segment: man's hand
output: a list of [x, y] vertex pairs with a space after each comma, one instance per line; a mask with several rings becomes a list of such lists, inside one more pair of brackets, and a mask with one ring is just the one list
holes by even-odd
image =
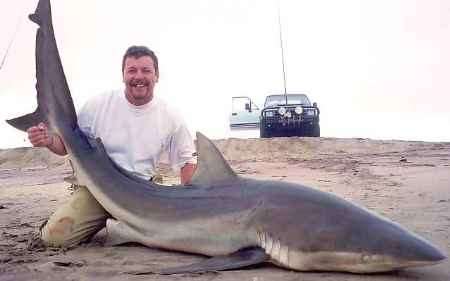
[[27, 130], [28, 138], [31, 143], [34, 147], [46, 147], [53, 152], [59, 155], [65, 155], [67, 154], [64, 143], [59, 136], [54, 134], [50, 134], [46, 125], [42, 122], [35, 126], [31, 127]]
[[34, 147], [48, 147], [52, 145], [54, 141], [54, 135], [49, 134], [47, 126], [43, 123], [42, 122], [35, 126], [31, 127], [27, 130], [28, 138], [31, 143]]
[[188, 163], [186, 163], [185, 166], [182, 167], [180, 171], [180, 175], [181, 183], [182, 185], [186, 185], [190, 184], [191, 179], [196, 169], [196, 164]]

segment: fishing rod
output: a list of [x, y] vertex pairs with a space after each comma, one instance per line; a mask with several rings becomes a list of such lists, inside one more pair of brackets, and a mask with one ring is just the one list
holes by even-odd
[[10, 40], [4, 55], [0, 64], [0, 70], [2, 69], [4, 65], [9, 52], [14, 40], [19, 30], [21, 24], [21, 20], [19, 19], [17, 22], [15, 30]]

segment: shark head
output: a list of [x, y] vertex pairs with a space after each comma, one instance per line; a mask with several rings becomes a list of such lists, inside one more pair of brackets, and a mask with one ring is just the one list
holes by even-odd
[[260, 200], [264, 206], [264, 211], [258, 213], [255, 220], [258, 226], [256, 230], [258, 244], [279, 264], [289, 268], [304, 271], [312, 270], [319, 271], [343, 271], [359, 273], [378, 272], [385, 272], [404, 268], [437, 264], [446, 259], [445, 255], [436, 247], [429, 242], [398, 224], [369, 210], [331, 194], [303, 186], [291, 183], [274, 181], [265, 184], [267, 196]]

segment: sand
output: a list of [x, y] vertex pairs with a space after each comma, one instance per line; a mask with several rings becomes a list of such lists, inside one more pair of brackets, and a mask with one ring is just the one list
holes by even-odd
[[[230, 139], [214, 141], [237, 173], [248, 177], [301, 183], [324, 191], [333, 193], [364, 206], [393, 220], [431, 241], [448, 255], [450, 250], [450, 143], [409, 142], [405, 141], [384, 141], [365, 139], [293, 138], [256, 139]], [[448, 260], [438, 265], [411, 269], [385, 274], [363, 275], [328, 272], [296, 272], [265, 264], [254, 268], [215, 273], [167, 276], [151, 275], [133, 275], [128, 273], [190, 263], [204, 258], [200, 256], [152, 249], [138, 245], [118, 246], [112, 247], [103, 245], [106, 236], [102, 231], [90, 242], [66, 251], [54, 249], [28, 250], [27, 243], [34, 232], [59, 205], [71, 195], [63, 179], [71, 174], [71, 169], [64, 158], [53, 155], [44, 149], [30, 148], [0, 150], [0, 280], [179, 280], [249, 280], [253, 281], [276, 280], [450, 280], [450, 264]], [[176, 183], [179, 179], [162, 164], [161, 171], [167, 184]]]

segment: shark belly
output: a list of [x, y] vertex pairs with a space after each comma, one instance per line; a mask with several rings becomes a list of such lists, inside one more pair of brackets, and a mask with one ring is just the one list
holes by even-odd
[[[149, 247], [168, 249], [200, 254], [209, 256], [226, 255], [247, 247], [256, 246], [255, 234], [254, 236], [250, 230], [238, 229], [232, 225], [225, 226], [224, 223], [218, 220], [203, 220], [199, 221], [195, 220], [187, 220], [176, 223], [161, 222], [148, 220], [140, 227], [133, 227], [124, 222], [112, 219], [108, 219], [107, 226], [108, 239], [111, 244], [120, 244], [130, 242], [134, 242], [142, 244]], [[224, 229], [230, 229], [233, 231], [224, 231]], [[207, 224], [208, 228], [204, 228], [205, 224]]]

